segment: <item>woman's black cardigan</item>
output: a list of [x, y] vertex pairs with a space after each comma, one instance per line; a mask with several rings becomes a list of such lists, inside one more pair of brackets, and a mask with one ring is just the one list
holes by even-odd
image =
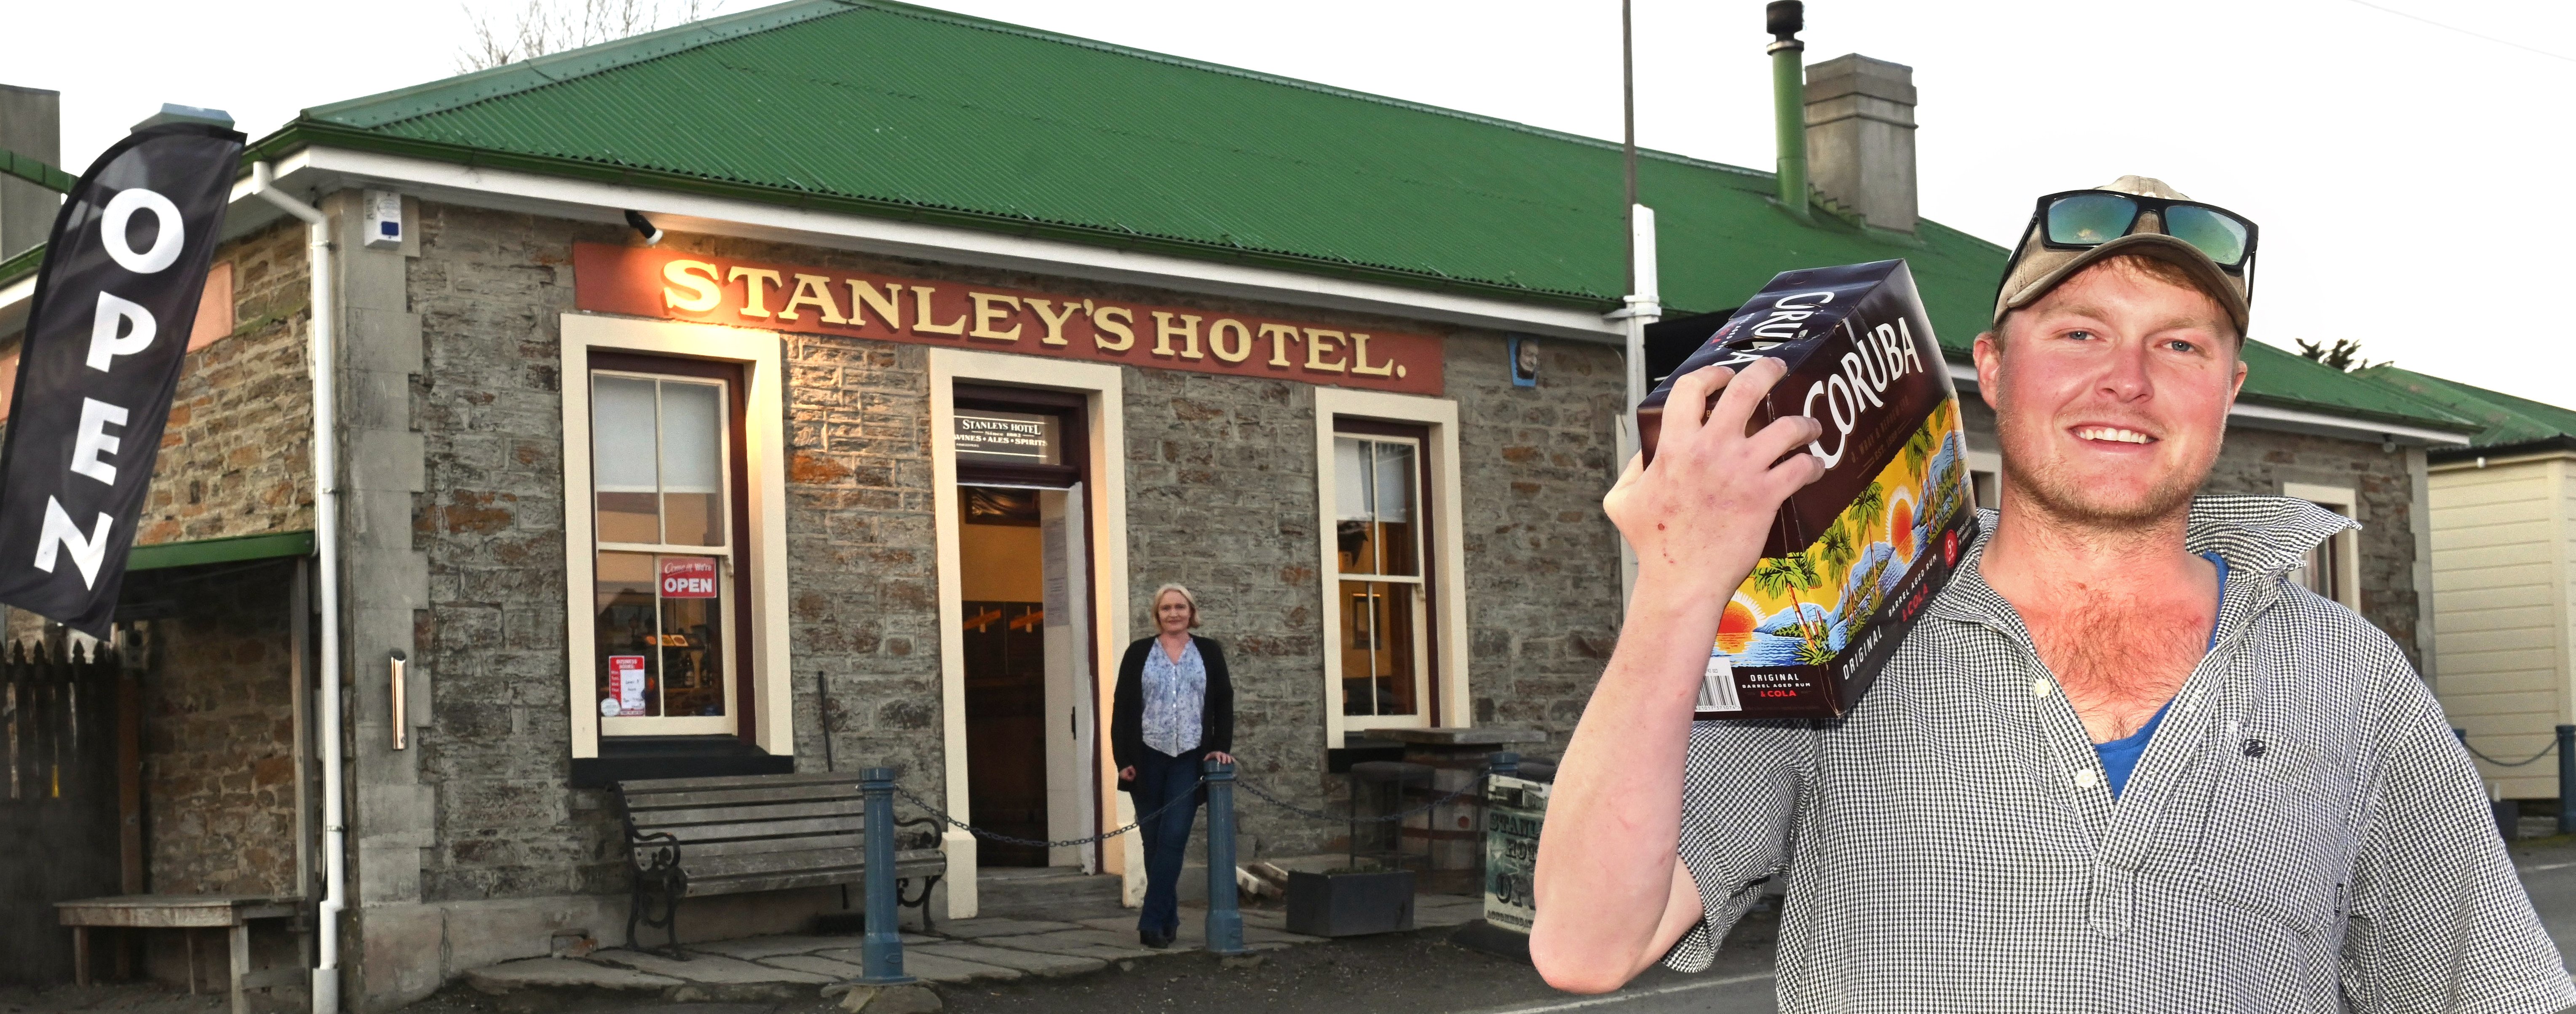
[[[1121, 662], [1114, 691], [1110, 735], [1115, 765], [1122, 770], [1135, 765], [1144, 750], [1142, 723], [1143, 700], [1142, 677], [1148, 650], [1158, 650], [1157, 637], [1149, 636], [1132, 643]], [[1234, 697], [1226, 658], [1218, 641], [1191, 634], [1207, 674], [1199, 750], [1232, 753], [1233, 707]]]

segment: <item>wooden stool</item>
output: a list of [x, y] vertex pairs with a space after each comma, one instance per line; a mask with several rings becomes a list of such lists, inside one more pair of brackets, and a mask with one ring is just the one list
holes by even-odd
[[232, 1014], [249, 1014], [245, 990], [305, 983], [308, 972], [300, 967], [251, 971], [248, 924], [252, 919], [293, 917], [298, 910], [294, 900], [263, 896], [182, 895], [132, 895], [57, 902], [58, 922], [72, 929], [77, 984], [89, 985], [88, 931], [93, 927], [179, 930], [186, 936], [191, 994], [196, 992], [195, 929], [227, 928], [229, 937], [230, 994]]

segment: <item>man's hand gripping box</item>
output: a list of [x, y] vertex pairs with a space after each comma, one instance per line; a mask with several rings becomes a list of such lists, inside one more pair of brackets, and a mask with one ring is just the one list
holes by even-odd
[[1708, 365], [1743, 366], [1761, 357], [1782, 359], [1789, 370], [1753, 414], [1753, 430], [1783, 416], [1813, 416], [1825, 433], [1806, 450], [1825, 463], [1823, 478], [1789, 497], [1776, 516], [1762, 559], [1725, 608], [1695, 712], [1695, 718], [1837, 718], [1854, 708], [1931, 598], [1945, 585], [1977, 525], [1956, 392], [1905, 261], [1887, 261], [1780, 273], [1645, 398], [1637, 417], [1643, 450], [1651, 461], [1672, 380]]

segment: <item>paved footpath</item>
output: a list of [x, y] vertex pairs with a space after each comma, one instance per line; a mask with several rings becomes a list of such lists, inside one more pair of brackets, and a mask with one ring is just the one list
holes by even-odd
[[[1776, 1014], [1769, 921], [1754, 918], [1738, 929], [1709, 973], [1687, 976], [1651, 969], [1616, 994], [1582, 998], [1553, 991], [1525, 964], [1453, 946], [1449, 927], [1479, 914], [1474, 899], [1425, 895], [1417, 906], [1422, 931], [1333, 941], [1287, 934], [1278, 909], [1245, 909], [1250, 958], [1223, 959], [1200, 950], [1204, 910], [1184, 909], [1184, 938], [1169, 952], [1137, 945], [1131, 910], [1076, 913], [1051, 921], [984, 919], [939, 924], [937, 935], [906, 934], [907, 970], [924, 978], [950, 1014], [1123, 1014], [1210, 1010], [1259, 1014], [1682, 1014]], [[828, 985], [859, 974], [855, 936], [782, 936], [694, 945], [687, 963], [622, 949], [603, 950], [579, 959], [537, 959], [497, 966], [404, 1012], [421, 1014], [841, 1014], [845, 1000], [822, 995]], [[2514, 855], [2537, 910], [2564, 952], [2576, 954], [2576, 839], [2554, 838], [2516, 844]], [[130, 986], [48, 991], [41, 997], [0, 989], [0, 1014], [118, 1009], [121, 1014], [212, 1014], [219, 1000]]]
[[[1204, 952], [1204, 909], [1185, 908], [1181, 937], [1170, 951], [1147, 950], [1136, 942], [1133, 911], [1111, 909], [1054, 920], [976, 919], [940, 924], [936, 935], [906, 933], [906, 971], [923, 979], [954, 1014], [1127, 1014], [1138, 1011], [1242, 1010], [1288, 1014], [1404, 1011], [1545, 1014], [1624, 1004], [1623, 1011], [1771, 1010], [1767, 922], [1739, 935], [1727, 963], [1705, 976], [1677, 976], [1655, 969], [1610, 998], [1574, 998], [1550, 989], [1526, 964], [1450, 945], [1453, 928], [1481, 916], [1480, 899], [1426, 894], [1416, 901], [1417, 931], [1335, 941], [1287, 933], [1279, 908], [1244, 909], [1246, 957], [1226, 958]], [[857, 937], [779, 936], [691, 945], [687, 962], [617, 947], [577, 958], [528, 959], [471, 972], [468, 989], [450, 989], [407, 1014], [469, 1014], [476, 1011], [612, 1011], [663, 1014], [823, 1014], [847, 1002], [831, 985], [860, 975]]]

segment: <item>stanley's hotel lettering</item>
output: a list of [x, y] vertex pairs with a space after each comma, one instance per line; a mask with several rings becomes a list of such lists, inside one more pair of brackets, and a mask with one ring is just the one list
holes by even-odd
[[1442, 342], [1428, 335], [1357, 331], [1305, 322], [931, 280], [902, 279], [813, 267], [751, 262], [682, 251], [582, 243], [574, 247], [576, 303], [583, 310], [775, 330], [951, 346], [1422, 394], [1441, 394]]

